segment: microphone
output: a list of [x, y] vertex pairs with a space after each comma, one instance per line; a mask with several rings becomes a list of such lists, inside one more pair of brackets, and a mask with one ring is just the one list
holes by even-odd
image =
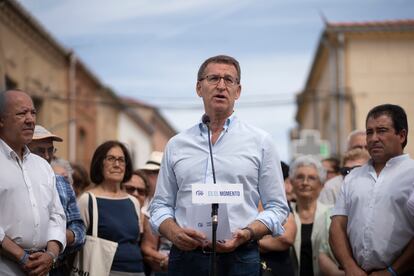
[[205, 113], [202, 117], [202, 122], [207, 126], [208, 132], [208, 138], [209, 150], [211, 162], [213, 178], [213, 183], [216, 184], [215, 170], [214, 165], [212, 150], [211, 138], [210, 131], [210, 125], [209, 125], [211, 121], [210, 122], [210, 117], [206, 114]]
[[[218, 203], [214, 203], [213, 202], [211, 211], [212, 225], [212, 251], [213, 255], [211, 259], [211, 274], [209, 274], [214, 276], [217, 275], [216, 252], [217, 231], [218, 223], [218, 211], [219, 205]], [[214, 164], [212, 151], [212, 147], [210, 135], [210, 117], [206, 114], [205, 113], [202, 117], [202, 122], [207, 126], [208, 134], [208, 138], [209, 150], [211, 162], [213, 178], [213, 183], [216, 184], [216, 180]]]
[[205, 113], [202, 117], [202, 121], [204, 125], [205, 123], [207, 126], [207, 128], [210, 122], [210, 117], [206, 114]]

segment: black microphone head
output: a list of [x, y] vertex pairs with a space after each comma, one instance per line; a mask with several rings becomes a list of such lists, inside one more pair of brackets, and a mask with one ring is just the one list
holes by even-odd
[[206, 114], [205, 113], [202, 117], [202, 122], [205, 124], [209, 124], [210, 123], [210, 119], [208, 115]]

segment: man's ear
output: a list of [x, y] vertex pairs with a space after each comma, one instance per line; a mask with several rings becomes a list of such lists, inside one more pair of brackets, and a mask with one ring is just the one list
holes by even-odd
[[201, 97], [201, 85], [199, 81], [197, 81], [196, 86], [196, 91], [198, 96]]
[[401, 143], [403, 143], [407, 138], [407, 131], [406, 129], [402, 129], [399, 133], [398, 135], [400, 136]]
[[241, 92], [241, 85], [239, 84], [236, 94], [236, 98], [234, 99], [238, 100], [240, 98]]

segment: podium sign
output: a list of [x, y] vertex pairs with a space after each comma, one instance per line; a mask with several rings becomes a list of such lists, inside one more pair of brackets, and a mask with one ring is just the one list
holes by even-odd
[[221, 204], [226, 203], [228, 204], [243, 203], [244, 199], [243, 189], [243, 185], [239, 183], [233, 184], [192, 184], [192, 204], [210, 204], [217, 203]]

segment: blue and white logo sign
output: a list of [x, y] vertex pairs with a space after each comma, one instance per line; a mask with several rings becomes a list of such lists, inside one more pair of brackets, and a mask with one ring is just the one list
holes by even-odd
[[239, 183], [231, 184], [192, 184], [192, 203], [197, 204], [228, 203], [226, 204], [242, 203], [244, 200], [243, 185]]

